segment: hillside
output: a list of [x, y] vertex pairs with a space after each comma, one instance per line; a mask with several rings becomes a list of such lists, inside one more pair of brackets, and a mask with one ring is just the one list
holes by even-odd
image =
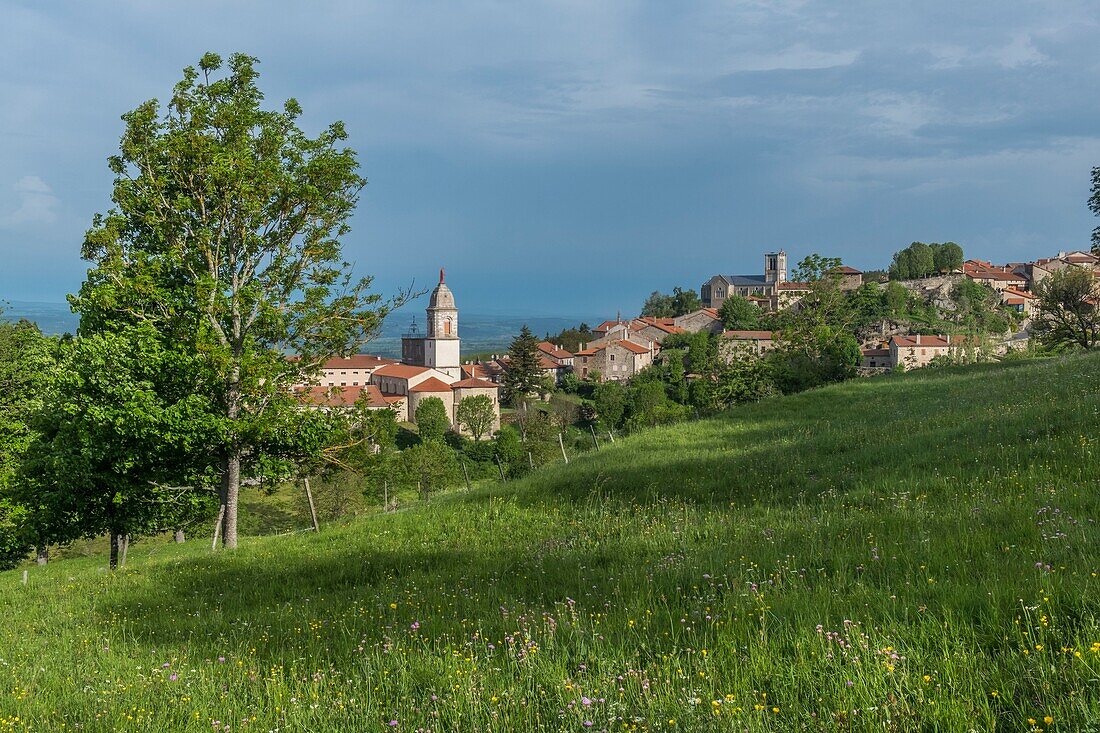
[[1047, 360], [935, 370], [859, 381], [754, 405], [722, 417], [640, 433], [561, 467], [486, 491], [450, 495], [421, 506], [320, 533], [247, 540], [234, 555], [210, 555], [208, 540], [178, 546], [149, 542], [133, 547], [127, 569], [111, 577], [96, 557], [32, 567], [27, 587], [19, 570], [0, 574], [0, 733], [11, 730], [562, 731], [779, 730], [1084, 730], [1100, 713], [1100, 354]]

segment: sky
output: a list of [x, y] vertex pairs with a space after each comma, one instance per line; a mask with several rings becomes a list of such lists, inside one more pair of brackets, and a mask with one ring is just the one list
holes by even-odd
[[94, 213], [108, 210], [112, 180], [105, 159], [117, 150], [122, 114], [150, 98], [167, 99], [183, 71], [208, 51], [256, 55], [267, 105], [298, 98], [307, 132], [344, 120], [368, 181], [344, 245], [346, 258], [385, 295], [407, 285], [430, 287], [443, 266], [461, 308], [481, 314], [565, 316], [592, 319], [635, 313], [650, 291], [697, 287], [712, 275], [762, 272], [762, 253], [783, 248], [794, 262], [814, 251], [862, 269], [884, 268], [893, 252], [913, 241], [959, 241], [969, 256], [1015, 262], [1088, 246], [1095, 220], [1086, 207], [1091, 166], [1100, 165], [1100, 2], [884, 1], [880, 0], [717, 2], [464, 2], [288, 2], [204, 1], [0, 2], [0, 300], [59, 301], [80, 286], [86, 267], [78, 251]]

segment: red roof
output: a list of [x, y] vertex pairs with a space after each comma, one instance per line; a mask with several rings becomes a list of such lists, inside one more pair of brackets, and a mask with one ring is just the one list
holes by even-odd
[[620, 340], [613, 343], [618, 345], [635, 354], [642, 354], [649, 353], [650, 350], [647, 348], [626, 340]]
[[539, 354], [540, 367], [545, 370], [553, 370], [565, 368], [564, 366], [543, 354]]
[[593, 355], [604, 349], [606, 345], [597, 345], [577, 352], [576, 356], [588, 356]]
[[866, 357], [885, 356], [889, 356], [891, 350], [883, 348], [869, 348], [862, 350], [862, 355]]
[[621, 320], [612, 321], [608, 320], [598, 325], [593, 331], [598, 333], [605, 332], [609, 330], [615, 326], [622, 324]]
[[849, 266], [843, 265], [837, 268], [837, 272], [844, 274], [861, 274], [863, 273], [859, 270]]
[[788, 281], [777, 283], [777, 289], [782, 290], [810, 290], [809, 283]]
[[909, 336], [893, 336], [890, 343], [899, 347], [921, 347], [946, 348], [953, 344], [957, 345], [963, 342], [964, 338], [960, 336], [924, 335], [913, 335]]
[[487, 389], [500, 389], [497, 384], [485, 380], [477, 379], [464, 379], [451, 385], [451, 389], [466, 389], [470, 388]]
[[410, 393], [429, 392], [447, 392], [451, 390], [451, 386], [435, 377], [430, 377], [409, 390]]
[[372, 355], [361, 354], [357, 354], [347, 357], [336, 357], [329, 360], [323, 365], [323, 369], [333, 370], [334, 369], [355, 369], [374, 368], [397, 363], [395, 360]]
[[402, 378], [406, 379], [417, 376], [430, 370], [426, 367], [415, 366], [395, 363], [378, 368], [374, 371], [374, 375]]
[[573, 354], [550, 343], [545, 341], [538, 344], [539, 350], [552, 357], [563, 359], [572, 358]]
[[779, 335], [775, 332], [759, 330], [729, 330], [723, 332], [722, 337], [734, 340], [773, 340]]

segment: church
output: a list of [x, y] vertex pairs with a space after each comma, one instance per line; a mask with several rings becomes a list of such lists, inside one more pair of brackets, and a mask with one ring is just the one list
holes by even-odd
[[459, 314], [454, 295], [445, 280], [445, 271], [441, 268], [438, 284], [431, 293], [427, 310], [426, 331], [422, 336], [414, 328], [402, 337], [402, 357], [400, 362], [380, 366], [371, 373], [370, 381], [390, 407], [398, 411], [399, 419], [414, 422], [416, 410], [422, 400], [434, 396], [443, 402], [453, 426], [457, 431], [456, 412], [459, 404], [467, 397], [486, 396], [492, 401], [496, 418], [493, 430], [499, 429], [500, 399], [498, 385], [465, 373], [462, 366], [459, 327]]
[[307, 402], [321, 408], [348, 407], [363, 399], [371, 409], [394, 409], [399, 421], [415, 423], [416, 409], [425, 398], [434, 397], [442, 400], [454, 430], [460, 430], [456, 418], [458, 405], [467, 397], [486, 396], [492, 401], [495, 418], [491, 432], [499, 429], [500, 401], [498, 385], [475, 377], [471, 367], [462, 367], [459, 331], [459, 315], [454, 295], [445, 281], [445, 272], [441, 268], [438, 284], [431, 293], [428, 307], [426, 333], [420, 334], [414, 325], [402, 338], [402, 356], [401, 361], [363, 354], [329, 360], [322, 369], [318, 385], [298, 387]]

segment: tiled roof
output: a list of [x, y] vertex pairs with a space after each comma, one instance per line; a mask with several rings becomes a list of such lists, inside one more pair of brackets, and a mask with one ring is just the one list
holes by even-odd
[[894, 336], [891, 340], [891, 344], [902, 348], [918, 347], [946, 348], [952, 345], [957, 345], [963, 342], [964, 338], [960, 336], [924, 335], [912, 335], [910, 336]]
[[431, 377], [409, 389], [409, 393], [432, 392], [447, 392], [451, 390], [451, 386], [435, 377]]
[[613, 343], [618, 345], [635, 354], [642, 354], [649, 353], [650, 350], [647, 348], [626, 340], [620, 340]]
[[606, 345], [597, 345], [577, 352], [576, 356], [590, 356], [595, 354], [604, 349]]
[[339, 369], [355, 369], [374, 368], [397, 363], [395, 360], [372, 355], [361, 354], [357, 354], [347, 357], [338, 357], [331, 359], [324, 364], [323, 368], [328, 370]]
[[810, 290], [809, 283], [788, 281], [777, 283], [777, 289], [782, 290]]
[[427, 367], [414, 366], [402, 364], [389, 364], [375, 370], [374, 375], [381, 376], [402, 378], [406, 379], [414, 377], [429, 371]]
[[845, 265], [843, 265], [836, 269], [840, 274], [862, 274], [862, 271]]
[[555, 358], [564, 359], [571, 358], [573, 354], [550, 343], [545, 341], [538, 344], [539, 350]]
[[863, 349], [861, 354], [865, 357], [888, 356], [890, 355], [890, 350], [885, 348], [871, 348], [867, 349]]

